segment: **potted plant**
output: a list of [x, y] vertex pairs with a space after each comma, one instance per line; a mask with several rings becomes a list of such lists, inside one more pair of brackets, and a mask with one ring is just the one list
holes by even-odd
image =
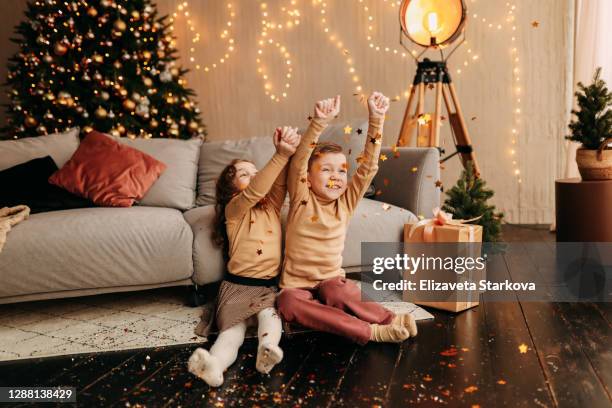
[[608, 144], [612, 143], [612, 93], [607, 88], [605, 81], [600, 78], [602, 68], [598, 68], [595, 73], [591, 84], [587, 86], [578, 82], [578, 90], [575, 94], [579, 108], [571, 111], [576, 117], [569, 125], [572, 134], [565, 138], [583, 144], [577, 151], [576, 159], [579, 170], [583, 180], [607, 180], [612, 179], [612, 150], [608, 150]]

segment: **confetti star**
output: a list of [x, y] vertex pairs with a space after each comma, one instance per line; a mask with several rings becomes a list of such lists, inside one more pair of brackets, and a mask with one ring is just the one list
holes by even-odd
[[442, 183], [441, 180], [437, 180], [435, 183], [435, 186], [438, 187], [442, 187]]
[[474, 116], [470, 119], [473, 121], [477, 119], [477, 116]]
[[312, 116], [308, 116], [307, 120], [310, 121], [314, 118]]
[[478, 387], [473, 385], [471, 386], [466, 387], [464, 391], [467, 393], [472, 393], [478, 390]]
[[309, 145], [311, 149], [314, 149], [317, 145], [317, 143], [315, 142], [311, 142], [313, 143], [309, 143], [311, 144]]
[[505, 380], [501, 379], [497, 381], [497, 384], [501, 385], [505, 385], [507, 382]]
[[300, 204], [303, 205], [307, 205], [307, 200], [302, 200]]
[[361, 135], [363, 132], [364, 131], [360, 128], [358, 128], [356, 132], [357, 132], [357, 134]]
[[254, 224], [256, 222], [254, 220], [250, 220], [250, 224]]
[[427, 113], [423, 114], [421, 114], [417, 117], [417, 121], [419, 125], [424, 125], [428, 123], [431, 119], [431, 115]]
[[344, 133], [346, 134], [350, 134], [352, 132], [352, 128], [348, 125], [345, 127], [344, 128]]
[[328, 180], [327, 185], [328, 188], [330, 188], [334, 187], [335, 184], [333, 180]]
[[385, 154], [381, 154], [380, 156], [380, 160], [384, 162], [385, 161], [387, 160], [387, 156]]
[[351, 155], [352, 151], [352, 149], [349, 149], [348, 151], [348, 155]]
[[411, 168], [411, 172], [414, 173], [416, 173], [418, 171], [418, 167], [415, 166]]
[[273, 230], [270, 229], [268, 230], [267, 231], [268, 234], [273, 234]]
[[262, 255], [263, 251], [260, 249], [257, 250], [257, 255]]
[[527, 353], [528, 349], [528, 346], [526, 344], [522, 343], [518, 346], [518, 348], [520, 353], [523, 354]]
[[311, 222], [317, 222], [319, 218], [317, 215], [314, 215], [310, 217]]
[[538, 22], [540, 21], [534, 20], [531, 24], [534, 28], [538, 28], [540, 23]]
[[389, 204], [385, 203], [384, 204], [383, 202], [382, 207], [384, 211], [388, 211], [391, 207]]
[[302, 177], [300, 180], [300, 182], [304, 183], [308, 180], [306, 178]]
[[434, 85], [435, 84], [431, 83], [428, 85], [428, 89], [434, 89]]

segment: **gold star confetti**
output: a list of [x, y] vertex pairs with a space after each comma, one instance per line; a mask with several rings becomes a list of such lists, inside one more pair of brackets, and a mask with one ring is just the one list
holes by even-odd
[[386, 203], [384, 203], [383, 202], [382, 207], [384, 211], [388, 211], [391, 207], [392, 206]]
[[364, 131], [360, 128], [357, 129], [357, 134], [361, 135], [363, 132]]
[[531, 24], [534, 28], [538, 28], [540, 23], [538, 22], [540, 21], [534, 20]]
[[478, 390], [478, 387], [473, 385], [471, 386], [466, 387], [464, 391], [467, 393], [472, 393]]
[[307, 120], [310, 121], [314, 118], [312, 116], [308, 116]]
[[425, 217], [421, 214], [422, 215], [418, 215], [418, 219], [421, 220], [423, 220]]
[[443, 184], [442, 183], [440, 180], [438, 180], [435, 182], [435, 186], [440, 188], [440, 186], [441, 188]]
[[363, 155], [363, 151], [356, 159], [356, 161], [359, 165], [360, 164], [364, 161], [365, 161], [365, 159]]
[[301, 203], [301, 205], [307, 205], [307, 200], [302, 200]]
[[352, 128], [348, 125], [344, 128], [344, 133], [346, 134], [350, 134], [352, 132]]
[[497, 381], [497, 384], [501, 385], [505, 385], [506, 383], [506, 381], [502, 379], [501, 379]]
[[416, 173], [418, 171], [418, 167], [415, 166], [411, 168], [411, 172]]
[[385, 161], [387, 160], [387, 156], [385, 154], [381, 154], [380, 156], [380, 160], [384, 162]]
[[523, 354], [527, 353], [528, 349], [528, 346], [526, 344], [522, 343], [518, 346], [518, 348], [520, 353]]
[[421, 114], [417, 117], [417, 121], [419, 125], [424, 125], [428, 123], [431, 119], [431, 115], [427, 113], [423, 114]]
[[311, 222], [317, 222], [319, 218], [317, 215], [314, 215], [310, 217]]
[[308, 180], [307, 179], [303, 177], [303, 178], [300, 179], [300, 182], [304, 183]]
[[428, 85], [428, 89], [434, 89], [434, 85], [435, 84], [431, 83]]
[[381, 144], [382, 135], [379, 133], [375, 136], [370, 138], [370, 142], [373, 144]]
[[328, 188], [330, 188], [334, 187], [335, 184], [333, 180], [328, 180], [327, 185]]
[[258, 249], [257, 251], [257, 255], [262, 255], [263, 252], [262, 249]]

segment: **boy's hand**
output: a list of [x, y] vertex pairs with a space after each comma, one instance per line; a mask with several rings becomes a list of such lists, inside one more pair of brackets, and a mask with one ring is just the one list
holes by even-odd
[[375, 117], [383, 117], [387, 111], [389, 107], [389, 99], [380, 92], [373, 92], [368, 99], [368, 107], [370, 116]]
[[316, 103], [315, 108], [314, 117], [322, 119], [331, 119], [338, 115], [340, 110], [340, 97], [338, 94], [335, 98], [331, 98], [319, 101]]
[[278, 153], [286, 157], [291, 157], [295, 152], [300, 140], [301, 136], [297, 132], [297, 128], [292, 128], [286, 126], [282, 128], [276, 128], [273, 138], [274, 144]]

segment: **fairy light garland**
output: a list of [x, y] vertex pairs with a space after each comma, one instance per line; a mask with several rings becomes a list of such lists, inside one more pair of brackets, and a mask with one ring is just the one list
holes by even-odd
[[[280, 11], [287, 16], [286, 20], [278, 23], [272, 20], [269, 14], [267, 3], [260, 3], [261, 17], [261, 31], [257, 41], [258, 47], [256, 61], [258, 75], [262, 78], [265, 95], [270, 97], [271, 101], [280, 102], [281, 98], [286, 99], [288, 96], [288, 91], [291, 86], [291, 82], [293, 75], [293, 70], [291, 56], [287, 46], [279, 41], [275, 40], [274, 33], [289, 30], [300, 24], [300, 18], [301, 14], [300, 10], [296, 8], [297, 0], [291, 0], [289, 8], [283, 6]], [[285, 74], [285, 82], [283, 87], [277, 89], [269, 77], [269, 71], [263, 63], [263, 58], [265, 54], [265, 49], [269, 46], [274, 46], [280, 56], [284, 60]]]
[[170, 24], [170, 29], [173, 33], [175, 29], [174, 25], [177, 19], [184, 17], [186, 21], [189, 31], [192, 35], [190, 42], [188, 58], [189, 62], [195, 65], [195, 70], [202, 70], [207, 73], [217, 68], [229, 60], [232, 54], [236, 49], [236, 43], [232, 31], [236, 14], [233, 4], [229, 3], [225, 6], [229, 15], [229, 19], [225, 22], [224, 27], [218, 37], [227, 44], [224, 54], [209, 65], [204, 65], [203, 70], [201, 64], [196, 62], [195, 53], [197, 44], [201, 42], [201, 35], [197, 30], [193, 21], [190, 17], [189, 6], [189, 1], [183, 1], [177, 5], [176, 11], [172, 15], [169, 20]]

